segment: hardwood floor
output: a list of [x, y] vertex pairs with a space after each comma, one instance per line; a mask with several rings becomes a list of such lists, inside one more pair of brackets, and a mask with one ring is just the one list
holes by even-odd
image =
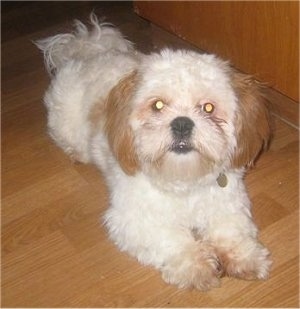
[[158, 272], [149, 267], [144, 267], [124, 253], [119, 252], [109, 240], [101, 223], [101, 217], [108, 205], [107, 191], [100, 172], [92, 165], [73, 164], [61, 150], [53, 144], [46, 131], [46, 112], [42, 102], [43, 94], [50, 81], [44, 69], [42, 56], [31, 41], [68, 29], [73, 17], [86, 19], [93, 7], [98, 15], [106, 15], [108, 19], [120, 26], [130, 39], [137, 42], [137, 47], [146, 52], [160, 45], [184, 46], [188, 44], [154, 27], [134, 14], [131, 5], [125, 2], [37, 2], [2, 2], [2, 246], [2, 307], [261, 307], [299, 307], [299, 253], [298, 206], [299, 192], [298, 129], [276, 115], [276, 129], [273, 142], [269, 152], [263, 155], [246, 177], [246, 181], [253, 204], [253, 213], [261, 232], [261, 239], [272, 252], [274, 263], [270, 279], [264, 282], [249, 282], [226, 278], [222, 279], [222, 287], [206, 293], [192, 290], [180, 290], [163, 282]]

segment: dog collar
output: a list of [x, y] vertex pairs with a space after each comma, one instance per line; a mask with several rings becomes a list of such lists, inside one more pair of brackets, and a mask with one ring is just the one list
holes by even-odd
[[219, 186], [223, 188], [227, 186], [228, 182], [227, 176], [223, 173], [220, 173], [217, 179], [217, 182]]

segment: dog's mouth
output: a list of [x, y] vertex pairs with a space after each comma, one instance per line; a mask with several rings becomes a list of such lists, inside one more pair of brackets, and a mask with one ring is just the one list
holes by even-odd
[[170, 150], [172, 152], [174, 152], [178, 154], [186, 154], [194, 150], [194, 149], [190, 142], [189, 142], [185, 140], [178, 140], [180, 141], [176, 141], [171, 145]]

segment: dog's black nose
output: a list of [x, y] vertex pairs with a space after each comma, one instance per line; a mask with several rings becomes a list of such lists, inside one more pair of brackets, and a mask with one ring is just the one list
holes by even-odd
[[178, 138], [182, 139], [183, 138], [188, 138], [191, 136], [192, 130], [195, 124], [194, 123], [190, 118], [186, 117], [177, 117], [172, 121], [170, 125], [171, 125], [172, 132], [175, 137]]

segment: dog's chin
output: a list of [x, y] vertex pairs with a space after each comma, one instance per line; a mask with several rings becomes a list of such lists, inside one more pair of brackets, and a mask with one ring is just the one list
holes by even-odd
[[177, 143], [179, 144], [174, 144], [160, 157], [159, 161], [154, 162], [156, 163], [147, 164], [146, 171], [151, 177], [158, 178], [162, 181], [172, 183], [193, 183], [197, 182], [202, 178], [213, 171], [216, 165], [216, 162], [207, 156], [202, 154], [197, 150], [192, 147], [193, 146], [189, 144]]

